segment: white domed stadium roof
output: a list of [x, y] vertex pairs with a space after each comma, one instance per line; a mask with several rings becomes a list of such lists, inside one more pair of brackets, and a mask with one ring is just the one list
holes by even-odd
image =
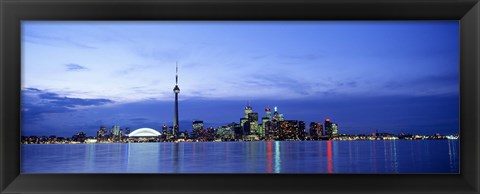
[[153, 129], [149, 128], [140, 128], [135, 130], [128, 135], [130, 137], [153, 137], [160, 136], [161, 134], [161, 133]]

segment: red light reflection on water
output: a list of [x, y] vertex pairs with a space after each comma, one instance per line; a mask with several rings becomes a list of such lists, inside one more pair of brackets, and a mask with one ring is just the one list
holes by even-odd
[[273, 169], [272, 163], [273, 163], [272, 157], [273, 158], [272, 146], [272, 142], [270, 141], [268, 141], [267, 146], [267, 173], [272, 173]]
[[333, 173], [333, 162], [332, 155], [333, 157], [332, 147], [332, 143], [331, 141], [327, 141], [327, 173]]

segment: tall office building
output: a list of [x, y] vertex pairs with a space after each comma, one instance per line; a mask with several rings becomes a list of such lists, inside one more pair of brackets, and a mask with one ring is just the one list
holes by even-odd
[[317, 130], [318, 124], [315, 122], [310, 122], [309, 135], [310, 139], [313, 140], [318, 140], [318, 134]]
[[324, 123], [325, 131], [325, 135], [329, 137], [332, 137], [332, 124], [329, 118], [325, 119], [325, 125]]
[[266, 118], [267, 116], [270, 120], [272, 117], [272, 115], [271, 110], [268, 106], [266, 109], [265, 107]]
[[252, 113], [252, 108], [248, 103], [244, 110], [246, 120], [247, 118], [248, 120], [248, 114]]
[[198, 120], [194, 120], [192, 123], [192, 131], [191, 135], [193, 139], [197, 139], [199, 137], [200, 133], [200, 131], [204, 128], [204, 124], [203, 121]]
[[267, 117], [263, 117], [262, 120], [262, 131], [261, 135], [262, 137], [267, 135], [267, 133], [269, 133], [271, 126], [271, 120]]
[[121, 127], [117, 125], [113, 125], [110, 131], [110, 135], [111, 141], [117, 141], [119, 138], [121, 134], [119, 133], [121, 133], [120, 128]]
[[299, 129], [298, 122], [297, 120], [287, 120], [283, 121], [279, 121], [280, 135], [280, 140], [294, 140], [298, 139], [298, 133]]
[[250, 124], [250, 134], [258, 134], [259, 130], [258, 132], [258, 113], [254, 113], [252, 112], [248, 114], [248, 121]]
[[279, 120], [278, 117], [279, 119], [279, 114], [277, 110], [278, 110], [276, 106], [275, 105], [274, 110], [273, 119], [278, 121]]
[[299, 121], [298, 124], [297, 138], [300, 140], [305, 140], [306, 136], [306, 125], [304, 121]]
[[268, 106], [266, 109], [265, 107], [265, 117], [262, 117], [262, 125], [261, 130], [260, 137], [267, 137], [271, 127], [271, 121], [272, 117], [271, 110]]
[[240, 121], [239, 121], [242, 128], [244, 127], [244, 124], [249, 120], [246, 118], [240, 118]]
[[281, 115], [278, 111], [278, 108], [276, 107], [274, 107], [274, 111], [273, 120], [282, 121], [284, 121], [284, 117], [282, 113]]
[[173, 134], [174, 139], [177, 139], [178, 132], [180, 127], [179, 126], [178, 106], [178, 95], [180, 91], [179, 87], [178, 86], [178, 62], [176, 65], [176, 79], [175, 86], [173, 90], [173, 91], [175, 94], [175, 105], [174, 120], [174, 124], [172, 132]]
[[333, 137], [337, 137], [338, 135], [338, 125], [334, 123], [332, 123], [332, 128], [331, 126], [332, 130], [332, 135]]
[[168, 133], [167, 129], [168, 131], [168, 127], [165, 123], [162, 127], [162, 134], [166, 134], [165, 135]]
[[317, 124], [317, 131], [316, 129], [317, 133], [317, 134], [319, 137], [324, 135], [324, 128], [322, 123], [320, 122], [318, 123]]
[[193, 130], [199, 130], [203, 128], [204, 128], [204, 124], [203, 121], [199, 120], [195, 120], [192, 122], [192, 126]]

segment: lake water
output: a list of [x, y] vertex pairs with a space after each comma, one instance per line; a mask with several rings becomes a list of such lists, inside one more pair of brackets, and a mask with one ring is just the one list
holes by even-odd
[[22, 145], [21, 172], [26, 173], [459, 173], [459, 140], [406, 140], [384, 141], [378, 140], [376, 141], [318, 141], [246, 142], [163, 143], [83, 144]]

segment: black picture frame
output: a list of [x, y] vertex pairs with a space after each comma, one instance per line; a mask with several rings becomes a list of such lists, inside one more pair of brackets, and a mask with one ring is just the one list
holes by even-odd
[[[175, 0], [116, 0], [0, 0], [0, 19], [1, 23], [0, 42], [0, 76], [0, 193], [7, 193], [240, 193], [425, 193], [479, 193], [479, 125], [480, 25], [480, 4], [478, 0]], [[20, 174], [20, 89], [21, 71], [20, 24], [21, 20], [291, 20], [460, 20], [460, 26], [460, 145], [460, 174], [310, 174], [306, 175], [296, 174], [105, 174]]]

